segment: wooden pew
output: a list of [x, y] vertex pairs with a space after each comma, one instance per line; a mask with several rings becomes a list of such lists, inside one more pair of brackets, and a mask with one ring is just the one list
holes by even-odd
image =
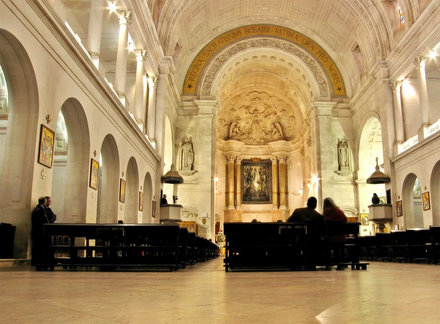
[[[117, 268], [130, 267], [138, 268], [143, 267], [168, 268], [173, 271], [186, 266], [189, 257], [187, 244], [189, 235], [186, 229], [181, 229], [178, 225], [170, 224], [59, 224], [44, 224], [43, 228], [45, 241], [43, 246], [44, 262], [36, 266], [44, 269], [50, 267], [60, 266], [72, 268], [79, 267], [97, 267], [112, 270]], [[205, 242], [205, 250], [214, 251], [219, 248], [213, 244], [208, 246]]]
[[[366, 269], [368, 263], [360, 263], [359, 258], [359, 249], [357, 240], [359, 231], [359, 223], [331, 224], [310, 224], [280, 223], [275, 223], [224, 223], [224, 230], [226, 241], [225, 271], [232, 269], [249, 269], [280, 268], [296, 270], [303, 269], [312, 269], [318, 266], [327, 266], [336, 265], [343, 268], [350, 266], [354, 269]], [[339, 260], [337, 264], [332, 257], [330, 245], [326, 238], [330, 235], [350, 235], [351, 239], [343, 245], [345, 260]]]

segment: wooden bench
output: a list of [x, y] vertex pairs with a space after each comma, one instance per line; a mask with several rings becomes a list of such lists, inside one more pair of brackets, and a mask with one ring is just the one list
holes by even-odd
[[[188, 230], [180, 228], [178, 224], [43, 224], [44, 237], [43, 252], [43, 263], [36, 265], [38, 268], [52, 268], [56, 266], [61, 266], [65, 268], [90, 267], [97, 267], [112, 270], [118, 268], [128, 267], [132, 268], [147, 267], [163, 268], [173, 270], [185, 267], [188, 262]], [[219, 248], [213, 244], [208, 247], [213, 251]]]
[[[312, 269], [318, 266], [327, 266], [336, 265], [344, 269], [349, 266], [353, 269], [366, 269], [368, 263], [360, 263], [359, 258], [359, 248], [357, 244], [357, 238], [359, 231], [359, 223], [329, 224], [304, 224], [275, 222], [277, 223], [224, 223], [224, 230], [226, 241], [225, 271], [232, 269], [268, 269], [281, 268], [295, 270], [304, 269]], [[353, 236], [344, 246], [344, 253], [348, 258], [340, 261], [336, 264], [332, 256], [331, 244], [326, 240], [330, 236], [340, 234]]]

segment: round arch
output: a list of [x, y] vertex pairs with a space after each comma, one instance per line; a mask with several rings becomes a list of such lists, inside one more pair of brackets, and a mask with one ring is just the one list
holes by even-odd
[[26, 258], [28, 253], [28, 243], [30, 232], [30, 211], [36, 204], [38, 196], [45, 194], [37, 192], [33, 198], [32, 193], [32, 181], [35, 164], [35, 153], [38, 131], [38, 89], [34, 70], [28, 54], [17, 38], [8, 31], [0, 29], [0, 64], [4, 73], [8, 91], [8, 113], [2, 121], [6, 129], [5, 135], [1, 135], [0, 156], [1, 163], [0, 176], [0, 208], [2, 212], [0, 216], [1, 222], [10, 223], [16, 226], [14, 249], [14, 257], [21, 258]]
[[63, 118], [67, 133], [66, 138], [67, 142], [62, 140], [58, 142], [58, 137], [62, 135], [57, 127], [56, 137], [57, 141], [57, 146], [55, 150], [54, 163], [54, 170], [52, 182], [52, 193], [53, 209], [57, 216], [57, 222], [82, 223], [86, 221], [85, 218], [87, 207], [88, 173], [89, 167], [90, 136], [87, 118], [80, 102], [74, 98], [69, 98], [63, 103], [60, 113], [60, 118]]
[[440, 161], [438, 161], [435, 165], [432, 172], [431, 177], [431, 181], [430, 185], [431, 191], [431, 195], [430, 199], [432, 206], [432, 217], [433, 225], [438, 226], [440, 225]]
[[411, 173], [406, 176], [406, 177], [403, 183], [402, 192], [402, 197], [404, 224], [405, 228], [423, 228], [424, 226], [422, 204], [421, 197], [420, 184], [418, 178], [415, 174]]
[[139, 199], [138, 201], [139, 176], [138, 167], [135, 158], [131, 157], [128, 163], [126, 173], [126, 192], [124, 220], [129, 223], [138, 223], [138, 205]]
[[368, 207], [371, 203], [371, 198], [375, 192], [379, 197], [387, 195], [386, 194], [385, 184], [367, 184], [366, 181], [369, 176], [375, 171], [376, 157], [380, 166], [384, 160], [383, 154], [382, 135], [382, 128], [380, 120], [375, 117], [369, 117], [363, 125], [359, 138], [357, 164], [358, 172], [359, 188], [358, 192], [359, 198], [359, 210], [364, 213], [368, 213]]
[[151, 223], [153, 222], [152, 217], [152, 209], [153, 193], [153, 189], [151, 176], [149, 172], [148, 171], [144, 178], [143, 191], [144, 192], [143, 199], [143, 209], [142, 222], [145, 223]]
[[310, 53], [316, 62], [322, 66], [331, 85], [333, 96], [346, 96], [345, 85], [341, 74], [336, 64], [327, 52], [317, 43], [308, 37], [292, 29], [282, 26], [263, 24], [243, 26], [228, 31], [218, 36], [207, 44], [196, 56], [190, 66], [186, 75], [182, 91], [184, 95], [197, 95], [196, 92], [200, 90], [200, 82], [203, 78], [206, 66], [219, 51], [240, 41], [248, 38], [263, 37], [282, 39], [299, 47]]
[[116, 223], [118, 215], [119, 176], [119, 151], [114, 137], [109, 133], [104, 139], [101, 146], [99, 163], [100, 165], [99, 171], [98, 190], [97, 223]]

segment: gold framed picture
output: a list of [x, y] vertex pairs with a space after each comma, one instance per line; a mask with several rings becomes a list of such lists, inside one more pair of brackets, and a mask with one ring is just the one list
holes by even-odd
[[143, 211], [143, 192], [139, 191], [139, 211]]
[[272, 202], [272, 164], [271, 160], [260, 160], [256, 161], [252, 160], [242, 160], [241, 167], [241, 191], [242, 195], [241, 199], [243, 204], [267, 204]]
[[396, 205], [397, 215], [398, 217], [403, 216], [403, 209], [402, 200], [398, 200], [397, 202], [396, 200]]
[[422, 193], [422, 200], [423, 210], [425, 211], [430, 210], [430, 196], [429, 192], [426, 192]]
[[120, 184], [119, 197], [119, 201], [123, 203], [125, 203], [125, 199], [126, 185], [126, 181], [121, 178], [120, 179]]
[[152, 217], [155, 218], [156, 216], [156, 202], [154, 199], [152, 202]]
[[45, 126], [46, 125], [41, 124], [39, 147], [38, 163], [39, 163], [49, 168], [52, 168], [53, 160], [54, 148], [55, 134], [52, 130]]
[[369, 214], [367, 213], [360, 213], [360, 221], [361, 225], [369, 225], [369, 216], [368, 218]]
[[99, 162], [95, 160], [92, 157], [91, 161], [90, 172], [90, 177], [89, 186], [93, 189], [97, 190], [98, 188], [99, 170]]

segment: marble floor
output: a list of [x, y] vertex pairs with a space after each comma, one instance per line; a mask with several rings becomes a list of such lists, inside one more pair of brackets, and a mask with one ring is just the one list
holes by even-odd
[[220, 258], [173, 272], [127, 272], [71, 271], [36, 272], [28, 266], [0, 267], [0, 323], [204, 323], [413, 323], [440, 323], [440, 266], [436, 265], [381, 263], [371, 263], [367, 271], [352, 271], [348, 269], [343, 271], [261, 272], [223, 272]]

